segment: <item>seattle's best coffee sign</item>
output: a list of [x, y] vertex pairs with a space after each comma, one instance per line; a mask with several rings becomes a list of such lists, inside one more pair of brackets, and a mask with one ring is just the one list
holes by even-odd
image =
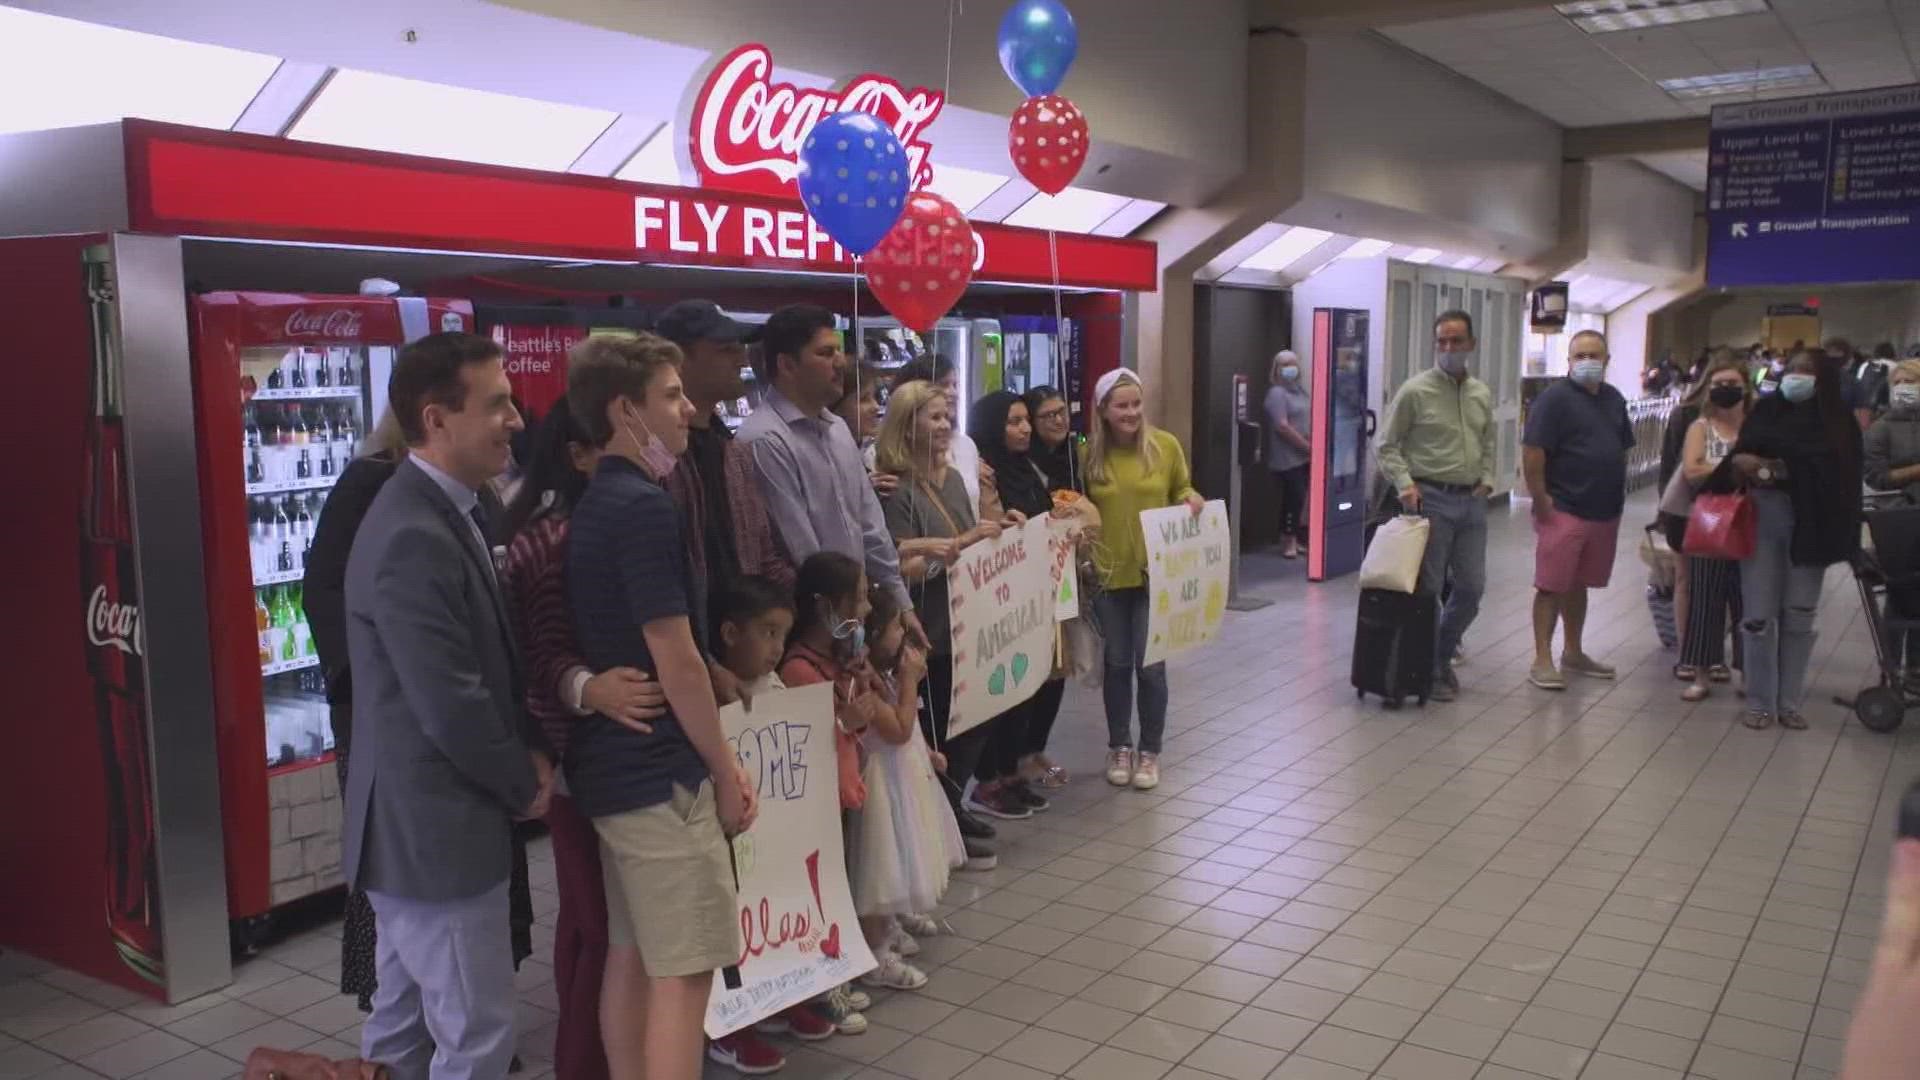
[[945, 103], [943, 93], [922, 87], [907, 89], [891, 78], [873, 73], [856, 76], [837, 93], [774, 82], [772, 53], [765, 45], [747, 43], [723, 57], [705, 79], [693, 100], [685, 126], [690, 161], [701, 187], [798, 200], [798, 154], [808, 131], [825, 115], [844, 110], [868, 112], [893, 129], [906, 151], [916, 190], [932, 181], [931, 146], [922, 135], [936, 119]]

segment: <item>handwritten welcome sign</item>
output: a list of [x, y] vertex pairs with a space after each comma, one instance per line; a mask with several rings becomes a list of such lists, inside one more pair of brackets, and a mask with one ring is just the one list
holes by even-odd
[[877, 966], [859, 927], [848, 884], [841, 827], [830, 683], [755, 696], [751, 713], [736, 704], [720, 710], [724, 736], [759, 793], [761, 808], [753, 828], [732, 841], [739, 883], [740, 989], [731, 991], [715, 979], [704, 1025], [708, 1037], [721, 1037], [821, 994]]
[[961, 552], [958, 562], [948, 570], [954, 675], [948, 737], [969, 731], [1032, 697], [1051, 672], [1055, 602], [1049, 541], [1050, 515], [1043, 515], [1016, 529], [1005, 530], [997, 539], [978, 542]]
[[1219, 632], [1225, 612], [1229, 581], [1229, 528], [1225, 503], [1216, 499], [1207, 503], [1198, 517], [1185, 505], [1141, 512], [1141, 523], [1146, 541], [1151, 607], [1144, 663], [1153, 664], [1213, 639]]
[[1055, 621], [1063, 622], [1076, 618], [1081, 614], [1076, 559], [1079, 529], [1067, 520], [1049, 516], [1049, 527], [1047, 532], [1050, 577], [1053, 583]]

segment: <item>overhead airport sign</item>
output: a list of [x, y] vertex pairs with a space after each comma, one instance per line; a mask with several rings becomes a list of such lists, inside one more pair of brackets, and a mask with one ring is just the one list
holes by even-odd
[[1712, 111], [1708, 187], [1708, 285], [1715, 287], [1920, 279], [1920, 89], [1919, 85], [1797, 99], [1718, 106]]

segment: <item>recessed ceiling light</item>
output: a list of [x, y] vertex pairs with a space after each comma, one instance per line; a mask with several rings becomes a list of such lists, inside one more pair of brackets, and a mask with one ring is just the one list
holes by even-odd
[[1389, 241], [1371, 238], [1361, 238], [1338, 256], [1339, 259], [1356, 259], [1373, 257], [1386, 252], [1392, 245]]
[[1238, 268], [1276, 273], [1280, 272], [1318, 247], [1334, 235], [1325, 231], [1304, 227], [1292, 227], [1271, 243], [1242, 262]]
[[1555, 4], [1556, 10], [1584, 32], [1595, 34], [1652, 28], [1769, 11], [1767, 0], [1575, 0]]
[[1674, 98], [1685, 99], [1825, 87], [1825, 81], [1812, 65], [1801, 65], [1742, 70], [1659, 80], [1658, 85]]

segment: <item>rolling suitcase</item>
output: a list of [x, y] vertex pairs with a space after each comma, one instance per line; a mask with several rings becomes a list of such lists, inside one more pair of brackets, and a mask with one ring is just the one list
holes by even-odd
[[1389, 708], [1396, 708], [1408, 697], [1425, 706], [1431, 690], [1436, 644], [1439, 605], [1437, 599], [1428, 592], [1404, 593], [1366, 588], [1360, 594], [1351, 681], [1361, 699], [1370, 693], [1380, 697]]

